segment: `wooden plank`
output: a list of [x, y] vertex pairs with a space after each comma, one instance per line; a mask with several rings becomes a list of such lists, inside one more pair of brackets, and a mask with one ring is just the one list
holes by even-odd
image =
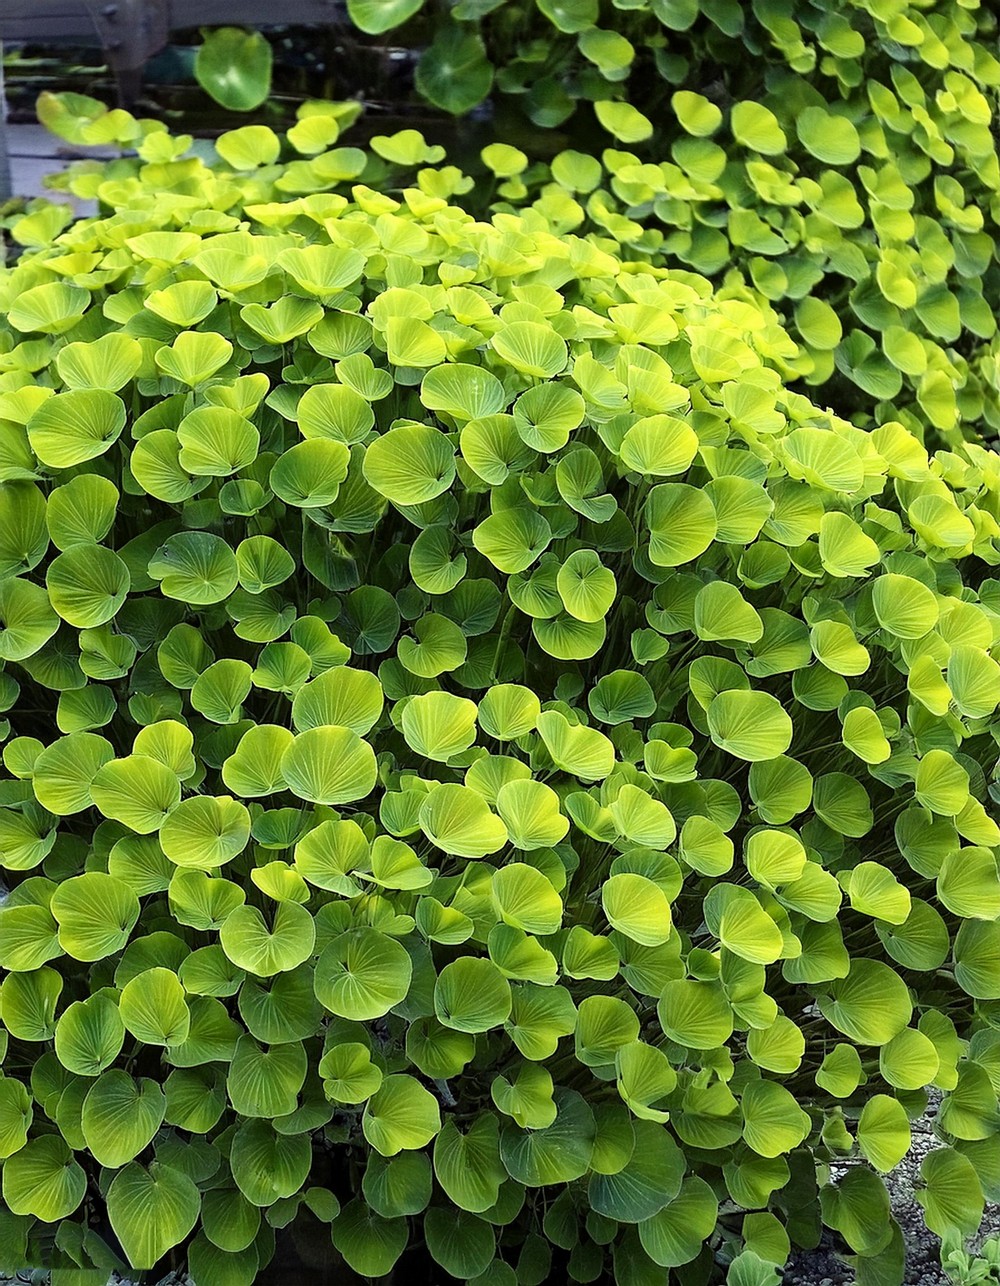
[[93, 21], [83, 0], [5, 0], [0, 6], [0, 39], [11, 42], [59, 43], [71, 40], [84, 40], [89, 43], [96, 40]]
[[183, 0], [170, 0], [170, 26], [175, 29], [203, 25], [227, 25], [271, 26], [291, 24], [327, 24], [343, 15], [345, 7], [341, 0], [237, 0]]
[[[168, 22], [172, 29], [230, 24], [258, 26], [272, 26], [290, 24], [325, 24], [340, 18], [344, 12], [343, 0], [168, 0]], [[4, 0], [0, 5], [0, 39], [11, 42], [57, 43], [75, 39], [96, 40], [93, 19], [84, 0]], [[100, 7], [107, 10], [115, 4], [112, 0]], [[121, 9], [128, 9], [128, 5], [118, 4]]]
[[14, 20], [57, 18], [86, 12], [85, 0], [5, 0], [0, 18], [4, 23]]
[[66, 18], [12, 19], [0, 18], [0, 40], [12, 44], [31, 44], [56, 45], [68, 43], [87, 44], [97, 43], [92, 24], [87, 17], [73, 14]]

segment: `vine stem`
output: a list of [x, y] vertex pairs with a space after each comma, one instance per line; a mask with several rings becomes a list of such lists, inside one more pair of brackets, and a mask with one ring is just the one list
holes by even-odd
[[498, 639], [491, 670], [491, 678], [494, 683], [497, 679], [497, 668], [505, 645], [510, 635], [517, 610], [513, 603], [510, 603], [504, 617]]

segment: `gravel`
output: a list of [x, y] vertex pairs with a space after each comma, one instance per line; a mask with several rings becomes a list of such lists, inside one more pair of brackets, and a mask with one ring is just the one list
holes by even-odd
[[[941, 1143], [933, 1131], [939, 1097], [930, 1103], [927, 1115], [911, 1124], [913, 1142], [910, 1152], [886, 1178], [893, 1215], [901, 1227], [906, 1253], [905, 1286], [950, 1286], [951, 1280], [942, 1268], [940, 1258], [940, 1239], [925, 1226], [922, 1208], [915, 1199], [914, 1192], [923, 1158]], [[856, 1279], [854, 1269], [840, 1258], [840, 1253], [850, 1253], [836, 1235], [824, 1229], [823, 1239], [815, 1250], [795, 1252], [784, 1272], [784, 1286], [852, 1286]], [[1000, 1205], [987, 1204], [978, 1236], [971, 1242], [977, 1247], [984, 1237], [1000, 1232]], [[846, 1167], [834, 1167], [834, 1175], [846, 1173]]]

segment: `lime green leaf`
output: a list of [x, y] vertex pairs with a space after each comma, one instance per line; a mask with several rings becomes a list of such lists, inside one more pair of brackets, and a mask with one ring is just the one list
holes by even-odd
[[201, 1203], [201, 1195], [192, 1179], [173, 1167], [153, 1161], [147, 1169], [134, 1161], [112, 1179], [107, 1198], [109, 1220], [133, 1268], [151, 1268], [170, 1249], [184, 1240], [197, 1221]]
[[394, 1075], [386, 1078], [377, 1092], [368, 1102], [361, 1122], [365, 1137], [382, 1156], [393, 1156], [404, 1149], [420, 1149], [436, 1136], [441, 1127], [440, 1113], [436, 1099], [414, 1078], [404, 1075]]
[[271, 47], [259, 32], [248, 32], [232, 27], [220, 27], [210, 32], [198, 49], [195, 60], [195, 74], [200, 86], [225, 108], [236, 111], [251, 111], [265, 101], [270, 91], [272, 55]]

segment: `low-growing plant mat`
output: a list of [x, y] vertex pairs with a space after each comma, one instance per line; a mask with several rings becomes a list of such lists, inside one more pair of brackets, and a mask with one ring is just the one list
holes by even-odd
[[[973, 432], [995, 439], [998, 429], [996, 364], [997, 228], [1000, 188], [995, 122], [1000, 81], [996, 5], [975, 0], [851, 0], [605, 0], [465, 0], [444, 9], [419, 0], [348, 0], [349, 40], [390, 41], [421, 53], [414, 77], [414, 96], [459, 117], [480, 105], [493, 112], [500, 173], [513, 191], [536, 191], [551, 180], [571, 191], [590, 217], [623, 243], [659, 239], [671, 259], [720, 282], [738, 279], [775, 304], [797, 342], [796, 376], [821, 389], [817, 400], [878, 423], [882, 406], [948, 433]], [[546, 166], [517, 167], [510, 145]]]
[[417, 1271], [495, 1286], [562, 1280], [771, 1286], [790, 1252], [835, 1232], [867, 1282], [902, 1282], [905, 1244], [883, 1180], [907, 1155], [931, 1090], [940, 1091], [940, 1144], [921, 1161], [918, 1200], [934, 1234], [970, 1236], [1000, 1189], [997, 1000], [1000, 996], [1000, 831], [992, 814], [1000, 627], [1000, 458], [981, 444], [924, 436], [911, 416], [864, 431], [784, 385], [796, 348], [768, 303], [601, 232], [575, 233], [560, 191], [477, 219], [461, 205], [471, 182], [415, 133], [374, 138], [371, 154], [336, 140], [356, 106], [312, 104], [285, 142], [262, 125], [226, 133], [208, 159], [160, 126], [74, 98], [45, 105], [67, 130], [133, 144], [135, 157], [71, 167], [69, 188], [101, 204], [93, 220], [41, 204], [11, 226], [22, 256], [0, 276], [0, 686], [4, 710], [0, 856], [10, 891], [1, 910], [0, 1265], [81, 1269], [83, 1280], [184, 1266], [199, 1286], [251, 1283], [273, 1254], [275, 1232], [301, 1220], [362, 1277]]

